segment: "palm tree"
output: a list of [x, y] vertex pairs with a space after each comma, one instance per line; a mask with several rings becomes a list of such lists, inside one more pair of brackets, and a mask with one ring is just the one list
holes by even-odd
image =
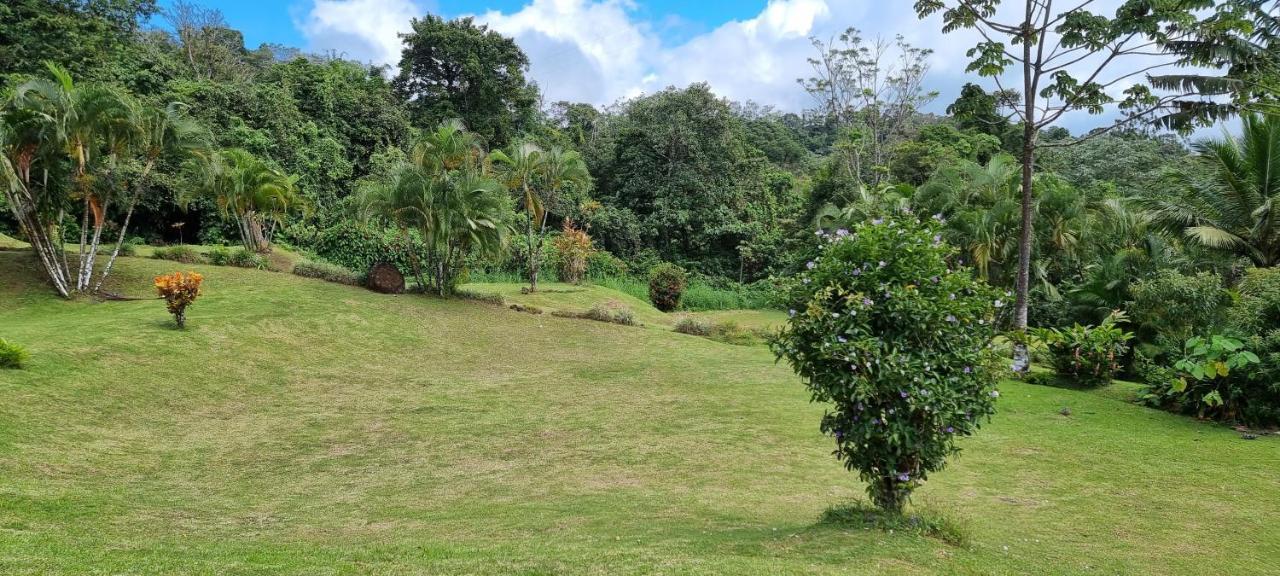
[[[31, 80], [19, 86], [3, 110], [4, 131], [0, 144], [10, 169], [2, 174], [9, 206], [58, 293], [67, 298], [72, 291], [85, 292], [93, 281], [94, 261], [109, 208], [120, 189], [115, 184], [121, 158], [134, 152], [142, 131], [136, 105], [128, 95], [106, 86], [75, 84], [65, 70], [49, 64], [50, 78]], [[61, 224], [77, 202], [81, 204], [81, 232], [77, 273], [71, 274], [62, 239]]]
[[223, 217], [235, 221], [244, 247], [253, 252], [269, 252], [272, 231], [290, 212], [305, 208], [305, 203], [294, 187], [296, 177], [284, 175], [247, 151], [236, 148], [221, 151], [198, 163], [198, 192], [214, 201]]
[[510, 229], [506, 217], [509, 209], [504, 202], [506, 191], [502, 184], [484, 173], [484, 156], [475, 136], [462, 129], [460, 121], [448, 121], [415, 143], [411, 161], [395, 168], [387, 178], [363, 182], [357, 195], [360, 216], [364, 219], [378, 219], [395, 226], [405, 237], [416, 231], [426, 246], [425, 261], [428, 277], [417, 254], [410, 254], [414, 273], [420, 286], [443, 296], [451, 293], [468, 254], [495, 255], [505, 247]]
[[564, 150], [558, 147], [545, 151], [532, 142], [516, 142], [511, 145], [509, 151], [494, 151], [489, 157], [499, 165], [504, 184], [519, 195], [519, 200], [528, 217], [526, 225], [526, 244], [530, 291], [536, 291], [541, 260], [542, 238], [546, 231], [549, 205], [553, 205], [559, 198], [561, 191], [567, 186], [585, 186], [590, 184], [590, 177], [585, 163], [578, 152]]
[[124, 218], [114, 248], [94, 289], [98, 291], [111, 270], [125, 239], [135, 207], [149, 189], [150, 178], [157, 162], [167, 156], [181, 158], [195, 155], [208, 157], [208, 133], [187, 114], [187, 105], [175, 102], [160, 108], [145, 106], [140, 113], [142, 129], [138, 144], [142, 158], [142, 168], [133, 181]]
[[1227, 134], [1223, 140], [1198, 142], [1194, 147], [1200, 161], [1209, 169], [1210, 177], [1204, 182], [1190, 182], [1171, 195], [1148, 199], [1143, 202], [1155, 222], [1169, 230], [1183, 234], [1189, 242], [1247, 258], [1258, 267], [1280, 266], [1280, 115], [1247, 115], [1242, 118], [1242, 130], [1239, 138]]

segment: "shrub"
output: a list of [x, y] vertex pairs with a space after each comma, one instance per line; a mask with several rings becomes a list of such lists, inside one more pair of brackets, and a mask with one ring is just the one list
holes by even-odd
[[577, 317], [604, 322], [608, 322], [622, 325], [631, 326], [637, 325], [632, 311], [627, 307], [615, 301], [611, 300], [603, 303], [598, 303], [593, 306], [587, 311], [576, 315]]
[[1213, 331], [1222, 325], [1225, 318], [1224, 312], [1231, 303], [1230, 295], [1223, 285], [1222, 278], [1216, 274], [1205, 272], [1194, 275], [1184, 275], [1174, 270], [1165, 269], [1158, 272], [1154, 277], [1138, 281], [1129, 288], [1133, 300], [1127, 304], [1127, 308], [1142, 340], [1173, 348], [1175, 352], [1184, 341], [1195, 334]]
[[1260, 363], [1249, 367], [1247, 377], [1240, 380], [1241, 387], [1238, 392], [1240, 403], [1238, 418], [1248, 423], [1272, 425], [1280, 424], [1280, 267], [1250, 269], [1238, 286], [1239, 298], [1235, 307], [1228, 314], [1228, 325], [1232, 334], [1239, 336], [1245, 348], [1254, 352], [1259, 357]]
[[818, 258], [810, 262], [786, 300], [797, 303], [786, 326], [769, 342], [775, 353], [786, 360], [805, 381], [814, 401], [831, 404], [821, 422], [821, 431], [835, 436], [835, 456], [864, 480], [873, 503], [884, 509], [899, 512], [913, 490], [944, 465], [947, 457], [958, 452], [955, 439], [973, 434], [995, 408], [995, 361], [989, 346], [996, 333], [995, 311], [1003, 305], [994, 290], [975, 278], [971, 271], [947, 263], [955, 251], [941, 242], [940, 225], [932, 221], [920, 224], [910, 220], [875, 221], [858, 225], [852, 233], [823, 234]]
[[295, 265], [292, 273], [299, 276], [314, 278], [336, 283], [357, 286], [362, 284], [360, 274], [341, 266], [325, 262], [303, 261]]
[[263, 255], [256, 253], [244, 248], [238, 248], [231, 253], [226, 265], [237, 267], [263, 270], [267, 268], [267, 260]]
[[679, 317], [674, 326], [674, 331], [685, 334], [700, 336], [710, 336], [712, 331], [711, 324], [704, 320], [691, 316], [685, 316]]
[[178, 245], [166, 248], [159, 248], [153, 251], [153, 258], [157, 259], [173, 261], [181, 263], [190, 264], [200, 263], [204, 260], [199, 253], [194, 249], [185, 245]]
[[21, 346], [15, 343], [11, 343], [0, 337], [0, 369], [19, 369], [23, 367], [29, 358], [28, 352]]
[[593, 251], [591, 238], [584, 231], [574, 228], [572, 221], [566, 218], [564, 222], [562, 233], [554, 239], [553, 244], [558, 255], [559, 271], [559, 279], [564, 282], [575, 284], [580, 284], [587, 270], [589, 257]]
[[205, 259], [211, 264], [219, 266], [228, 266], [232, 256], [231, 251], [227, 248], [219, 245], [205, 254]]
[[685, 271], [678, 266], [668, 263], [664, 263], [656, 265], [650, 270], [649, 287], [649, 298], [655, 307], [664, 312], [674, 311], [679, 307], [683, 293], [686, 287], [687, 279]]
[[605, 250], [597, 250], [592, 251], [587, 258], [586, 276], [593, 279], [620, 277], [626, 276], [628, 272], [628, 268], [625, 262]]
[[185, 328], [185, 309], [194, 302], [200, 294], [200, 288], [203, 278], [199, 273], [189, 272], [185, 275], [181, 272], [176, 272], [170, 275], [156, 276], [154, 284], [160, 296], [165, 299], [169, 312], [174, 315], [178, 328]]
[[1097, 326], [1082, 326], [1078, 324], [1066, 329], [1050, 328], [1035, 328], [1030, 333], [1046, 348], [1055, 371], [1059, 376], [1072, 378], [1079, 384], [1092, 387], [1109, 384], [1120, 369], [1120, 360], [1128, 350], [1128, 341], [1134, 336], [1116, 325], [1123, 319], [1122, 315], [1114, 313]]
[[1220, 335], [1214, 335], [1207, 338], [1193, 337], [1185, 341], [1182, 357], [1175, 363], [1172, 379], [1167, 372], [1148, 374], [1164, 378], [1148, 388], [1148, 394], [1163, 396], [1163, 404], [1176, 406], [1185, 412], [1194, 412], [1197, 416], [1233, 421], [1241, 412], [1240, 408], [1249, 402], [1247, 369], [1261, 362], [1257, 355], [1245, 349], [1241, 340]]

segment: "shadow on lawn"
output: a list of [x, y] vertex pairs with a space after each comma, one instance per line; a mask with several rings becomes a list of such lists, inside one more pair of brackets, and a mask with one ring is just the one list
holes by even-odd
[[943, 514], [928, 508], [912, 508], [902, 513], [887, 512], [861, 501], [829, 508], [824, 512], [819, 522], [812, 526], [813, 529], [870, 530], [874, 529], [886, 532], [901, 532], [938, 539], [955, 546], [966, 546], [968, 542], [968, 529], [963, 523]]

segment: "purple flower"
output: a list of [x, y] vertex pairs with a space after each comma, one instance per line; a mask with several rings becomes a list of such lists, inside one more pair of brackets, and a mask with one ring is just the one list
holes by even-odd
[[946, 433], [951, 434], [955, 432], [954, 428], [950, 426], [947, 426], [944, 430]]
[[952, 294], [949, 294], [949, 300], [953, 300], [953, 302], [956, 298], [956, 296], [954, 293], [950, 293]]
[[864, 306], [871, 306], [875, 303], [874, 302], [873, 300], [867, 297], [863, 297], [865, 298], [861, 301]]
[[864, 406], [863, 403], [859, 402], [855, 405], [856, 410], [860, 411], [864, 410]]
[[936, 284], [940, 282], [940, 280], [939, 276], [936, 276], [936, 275], [931, 278], [931, 282]]
[[946, 321], [949, 322], [954, 323], [958, 321], [956, 317], [953, 315], [951, 315], [950, 314], [946, 317]]
[[932, 216], [932, 218], [936, 221], [941, 222], [945, 219], [941, 213], [937, 213]]
[[887, 264], [885, 261], [881, 260], [880, 262], [879, 260], [878, 267], [880, 268], [884, 268]]
[[898, 480], [901, 482], [906, 482], [910, 481], [910, 475], [907, 473], [902, 473], [898, 475]]
[[994, 301], [994, 307], [999, 308], [1003, 307], [1004, 304], [1002, 300], [998, 299]]
[[815, 266], [815, 263], [812, 261], [810, 261], [806, 263], [807, 270], [808, 269], [812, 270]]
[[935, 245], [941, 244], [942, 240], [942, 236], [940, 234], [933, 236], [933, 241]]
[[845, 229], [841, 228], [836, 231], [836, 236], [839, 237], [843, 237], [848, 235], [849, 231]]
[[790, 317], [794, 317], [796, 314], [796, 310], [794, 309], [790, 309], [788, 312], [788, 313]]
[[836, 431], [835, 432], [835, 437], [838, 441], [842, 439], [844, 435], [842, 431], [838, 430]]
[[872, 224], [875, 225], [880, 225], [884, 222], [882, 218], [876, 218], [872, 220]]
[[860, 276], [863, 270], [856, 268], [855, 267], [852, 273], [855, 276]]
[[856, 364], [850, 364], [850, 370], [855, 372], [858, 371], [858, 368]]
[[972, 371], [973, 371], [971, 366], [965, 366], [963, 369], [963, 373], [968, 374], [972, 373]]
[[909, 397], [909, 393], [906, 391], [900, 391], [900, 394], [901, 398], [905, 398], [904, 399]]
[[837, 336], [837, 341], [841, 343], [846, 343], [847, 341], [847, 339], [845, 337], [841, 336]]
[[807, 285], [808, 284], [812, 281], [808, 278], [806, 277], [802, 279], [802, 283]]
[[991, 397], [995, 398], [1000, 396], [1000, 394], [998, 390], [993, 390], [989, 393]]

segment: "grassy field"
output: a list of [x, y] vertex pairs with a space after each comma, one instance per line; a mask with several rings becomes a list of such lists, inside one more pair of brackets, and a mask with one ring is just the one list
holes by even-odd
[[[910, 533], [869, 530], [820, 521], [825, 509], [860, 499], [863, 488], [830, 457], [831, 443], [816, 431], [821, 406], [811, 405], [800, 382], [762, 346], [733, 346], [671, 332], [515, 312], [481, 303], [407, 295], [393, 296], [276, 273], [203, 266], [207, 293], [188, 313], [189, 330], [175, 331], [160, 301], [61, 302], [40, 284], [28, 253], [0, 251], [0, 336], [25, 344], [33, 354], [29, 368], [0, 374], [0, 574], [1275, 574], [1280, 563], [1280, 450], [1276, 436], [1245, 442], [1234, 431], [1122, 402], [1114, 392], [1084, 392], [1006, 382], [995, 421], [964, 444], [965, 453], [919, 491], [915, 504], [961, 523], [968, 540], [961, 546]], [[152, 275], [176, 269], [172, 262], [123, 258], [112, 290], [146, 297]]]

